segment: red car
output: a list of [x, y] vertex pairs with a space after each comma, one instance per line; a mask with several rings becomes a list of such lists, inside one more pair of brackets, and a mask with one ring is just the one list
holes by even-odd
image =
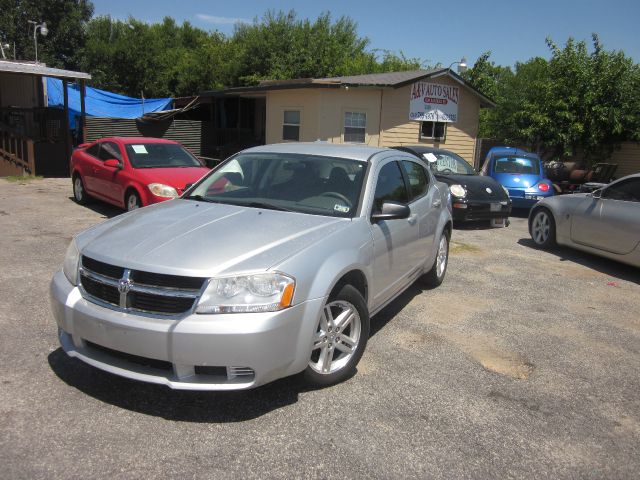
[[70, 168], [75, 200], [81, 204], [86, 203], [90, 196], [129, 210], [177, 197], [182, 194], [187, 185], [195, 182], [210, 170], [198, 159], [177, 142], [156, 138], [132, 137], [114, 137], [101, 139], [93, 143], [81, 145], [72, 155]]

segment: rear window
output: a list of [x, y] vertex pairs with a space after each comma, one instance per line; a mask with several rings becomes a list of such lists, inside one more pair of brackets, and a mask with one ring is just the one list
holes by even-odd
[[495, 173], [529, 174], [540, 175], [539, 162], [537, 159], [514, 157], [503, 157], [495, 159], [494, 168]]

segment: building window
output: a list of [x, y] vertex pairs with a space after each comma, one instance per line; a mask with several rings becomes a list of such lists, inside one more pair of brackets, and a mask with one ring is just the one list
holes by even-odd
[[421, 124], [420, 137], [424, 139], [444, 139], [446, 135], [446, 122], [424, 121]]
[[344, 117], [344, 143], [365, 143], [366, 123], [366, 114], [358, 112], [345, 112]]
[[283, 128], [283, 132], [282, 136], [283, 140], [294, 141], [299, 141], [300, 137], [300, 111], [296, 110], [284, 110]]

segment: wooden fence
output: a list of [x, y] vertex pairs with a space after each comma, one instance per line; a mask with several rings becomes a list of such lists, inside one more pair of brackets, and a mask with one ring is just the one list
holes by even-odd
[[15, 175], [35, 175], [35, 167], [34, 144], [33, 140], [25, 136], [5, 130], [0, 130], [0, 177]]

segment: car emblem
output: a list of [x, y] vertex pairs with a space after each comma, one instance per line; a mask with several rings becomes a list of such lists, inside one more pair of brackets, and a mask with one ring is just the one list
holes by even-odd
[[493, 193], [491, 188], [487, 187], [486, 190], [486, 191], [488, 194], [492, 194]]
[[118, 290], [120, 294], [125, 294], [129, 292], [131, 287], [131, 281], [128, 279], [121, 279], [118, 284]]

